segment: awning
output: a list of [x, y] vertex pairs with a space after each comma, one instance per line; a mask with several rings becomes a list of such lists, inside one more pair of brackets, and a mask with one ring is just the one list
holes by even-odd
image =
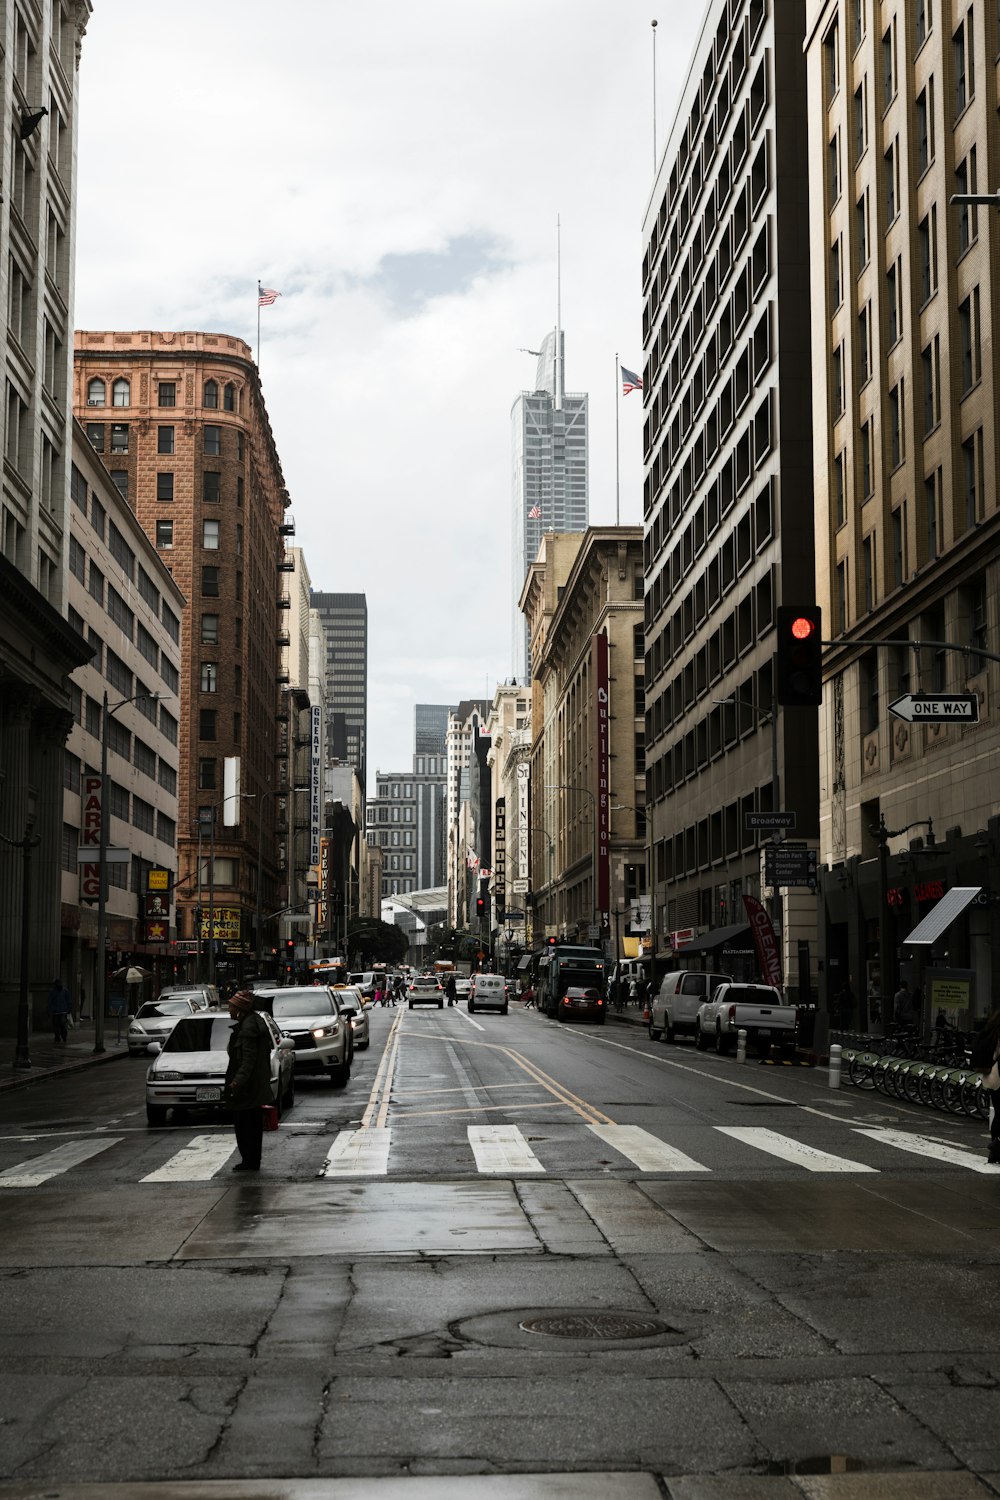
[[982, 887], [954, 887], [947, 891], [930, 912], [918, 924], [902, 942], [906, 945], [932, 945], [979, 894]]
[[532, 955], [524, 955], [519, 961], [516, 967], [516, 972], [522, 972], [526, 970], [530, 967], [532, 960]]
[[718, 951], [737, 938], [747, 937], [750, 932], [749, 924], [741, 923], [714, 929], [681, 945], [675, 951], [679, 957], [688, 954], [714, 952]]

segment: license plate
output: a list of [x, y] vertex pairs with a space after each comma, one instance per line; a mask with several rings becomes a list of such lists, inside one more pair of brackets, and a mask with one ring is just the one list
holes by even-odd
[[196, 1102], [217, 1102], [221, 1100], [221, 1087], [196, 1087]]

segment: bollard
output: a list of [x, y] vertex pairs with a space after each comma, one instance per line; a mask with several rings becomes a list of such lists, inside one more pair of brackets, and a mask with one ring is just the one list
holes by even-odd
[[746, 1063], [747, 1032], [746, 1029], [738, 1029], [737, 1042], [737, 1061], [741, 1063]]
[[830, 1089], [839, 1089], [841, 1080], [842, 1048], [840, 1044], [831, 1044], [829, 1058], [829, 1072], [828, 1081]]

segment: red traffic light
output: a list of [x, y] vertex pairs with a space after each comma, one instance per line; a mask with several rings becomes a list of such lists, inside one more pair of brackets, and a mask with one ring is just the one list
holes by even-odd
[[816, 632], [817, 626], [815, 621], [803, 615], [799, 615], [791, 622], [790, 633], [797, 640], [806, 640]]
[[821, 705], [823, 676], [822, 655], [822, 618], [820, 608], [814, 605], [778, 606], [776, 613], [776, 669], [775, 696], [777, 703], [784, 706], [815, 707]]

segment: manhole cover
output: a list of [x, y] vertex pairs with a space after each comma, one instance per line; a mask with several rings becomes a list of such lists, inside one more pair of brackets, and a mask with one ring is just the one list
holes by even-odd
[[566, 1313], [546, 1316], [538, 1316], [521, 1321], [518, 1326], [525, 1332], [557, 1338], [585, 1340], [604, 1340], [645, 1339], [676, 1331], [657, 1318], [625, 1314], [599, 1313], [589, 1314]]

